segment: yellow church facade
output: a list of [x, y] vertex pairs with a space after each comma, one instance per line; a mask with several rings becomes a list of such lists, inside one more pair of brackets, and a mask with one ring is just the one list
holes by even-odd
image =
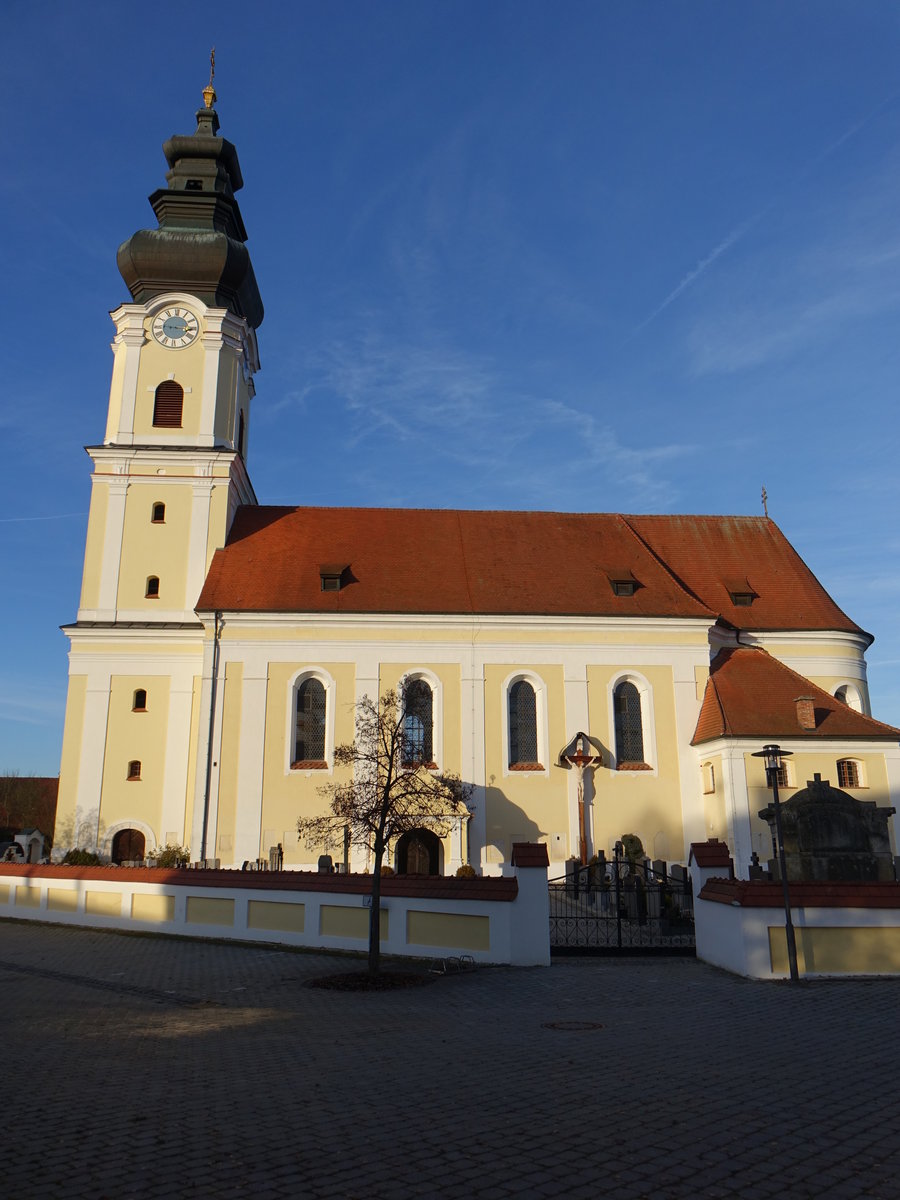
[[[407, 732], [425, 769], [455, 773], [473, 786], [471, 811], [440, 841], [427, 833], [391, 850], [397, 869], [450, 873], [466, 862], [482, 873], [501, 873], [516, 841], [546, 842], [554, 875], [569, 858], [610, 852], [624, 833], [638, 834], [649, 857], [684, 862], [689, 843], [715, 836], [727, 842], [739, 868], [769, 853], [768, 827], [755, 815], [769, 803], [763, 768], [753, 753], [772, 740], [793, 752], [782, 782], [788, 793], [818, 773], [860, 798], [891, 807], [900, 793], [900, 733], [871, 717], [864, 655], [872, 639], [838, 608], [769, 518], [369, 509], [275, 508], [258, 504], [246, 467], [262, 311], [235, 194], [242, 184], [237, 156], [209, 106], [198, 112], [197, 131], [166, 142], [167, 186], [150, 196], [160, 227], [138, 232], [119, 249], [119, 266], [132, 298], [114, 311], [113, 368], [105, 440], [88, 450], [94, 466], [82, 593], [70, 638], [69, 681], [54, 856], [78, 845], [113, 861], [134, 861], [167, 844], [190, 846], [191, 857], [241, 868], [280, 847], [285, 868], [314, 869], [324, 848], [297, 841], [296, 819], [325, 809], [321, 786], [335, 778], [334, 747], [352, 740], [356, 703], [394, 689], [405, 701]], [[565, 763], [579, 733], [593, 758], [580, 804], [576, 771]], [[365, 870], [366, 858], [338, 849], [335, 858], [349, 870]]]

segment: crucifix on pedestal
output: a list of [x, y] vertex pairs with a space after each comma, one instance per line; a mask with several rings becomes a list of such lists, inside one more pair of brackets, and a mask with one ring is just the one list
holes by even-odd
[[580, 731], [567, 745], [566, 750], [574, 745], [575, 753], [563, 753], [560, 760], [576, 770], [579, 832], [579, 855], [582, 866], [586, 866], [588, 862], [584, 788], [584, 776], [585, 770], [602, 762], [602, 755], [590, 753], [591, 747], [588, 737]]

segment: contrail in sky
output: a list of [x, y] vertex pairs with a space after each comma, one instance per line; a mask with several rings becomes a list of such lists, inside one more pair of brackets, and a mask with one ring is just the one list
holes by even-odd
[[[773, 200], [732, 231], [704, 258], [695, 266], [649, 315], [632, 331], [632, 337], [639, 333], [665, 310], [711, 266], [717, 259], [739, 241], [765, 216], [774, 208], [777, 201]], [[830, 144], [799, 171], [783, 190], [782, 194], [796, 184], [858, 133], [881, 111], [900, 96], [900, 91], [896, 91], [877, 105], [861, 119]]]
[[49, 515], [45, 516], [14, 517], [12, 518], [0, 518], [0, 523], [11, 523], [54, 520], [81, 517], [88, 515], [86, 512], [77, 512], [73, 513]]

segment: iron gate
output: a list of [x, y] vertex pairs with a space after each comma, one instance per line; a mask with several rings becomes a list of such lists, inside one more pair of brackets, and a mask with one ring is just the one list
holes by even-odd
[[649, 954], [694, 955], [695, 949], [692, 888], [687, 871], [678, 879], [641, 864], [631, 867], [620, 860], [600, 867], [574, 865], [565, 877], [551, 880], [549, 884], [551, 953], [558, 954]]

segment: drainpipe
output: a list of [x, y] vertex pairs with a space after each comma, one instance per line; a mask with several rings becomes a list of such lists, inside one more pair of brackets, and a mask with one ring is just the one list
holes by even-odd
[[201, 864], [207, 859], [208, 825], [210, 807], [212, 760], [214, 748], [214, 731], [220, 638], [222, 611], [216, 611], [214, 615], [214, 638], [210, 698], [209, 724], [202, 831], [200, 855]]

